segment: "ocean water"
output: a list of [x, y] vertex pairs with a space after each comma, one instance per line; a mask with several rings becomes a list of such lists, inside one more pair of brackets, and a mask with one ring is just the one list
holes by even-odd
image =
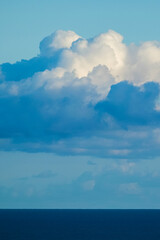
[[0, 240], [160, 240], [160, 210], [0, 210]]

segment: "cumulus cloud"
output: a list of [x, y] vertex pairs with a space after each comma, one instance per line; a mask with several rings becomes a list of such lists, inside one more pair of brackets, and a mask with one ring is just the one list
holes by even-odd
[[70, 48], [73, 42], [80, 38], [77, 34], [72, 31], [68, 31], [58, 30], [49, 36], [43, 39], [40, 44], [40, 54], [48, 57], [53, 55], [55, 52], [61, 49]]
[[159, 154], [159, 137], [157, 133], [160, 128], [159, 96], [160, 70], [160, 42], [145, 42], [138, 46], [134, 44], [127, 45], [123, 43], [123, 37], [118, 33], [111, 30], [105, 33], [90, 39], [85, 39], [71, 31], [65, 31], [59, 30], [42, 40], [40, 44], [40, 54], [34, 58], [27, 60], [23, 60], [14, 64], [5, 63], [0, 66], [0, 129], [1, 149], [31, 151], [49, 151], [61, 154], [82, 154], [95, 155], [103, 157], [135, 157], [146, 155], [150, 156]]

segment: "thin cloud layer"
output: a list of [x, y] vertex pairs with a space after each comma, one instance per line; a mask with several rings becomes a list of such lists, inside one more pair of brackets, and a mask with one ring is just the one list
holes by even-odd
[[160, 114], [159, 84], [160, 80], [160, 46], [159, 42], [147, 42], [143, 43], [139, 46], [132, 44], [128, 46], [123, 43], [123, 37], [119, 34], [111, 30], [108, 32], [87, 40], [71, 31], [65, 31], [59, 30], [44, 39], [40, 44], [40, 54], [34, 58], [27, 60], [23, 60], [14, 64], [5, 63], [0, 66], [0, 132], [1, 150], [42, 151], [54, 152], [60, 154], [75, 154], [94, 155], [104, 157], [138, 157], [158, 155], [160, 152], [159, 148]]

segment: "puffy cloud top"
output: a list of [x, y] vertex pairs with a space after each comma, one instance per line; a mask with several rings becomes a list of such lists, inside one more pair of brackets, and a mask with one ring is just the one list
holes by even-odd
[[41, 41], [40, 46], [40, 53], [45, 56], [52, 56], [52, 55], [54, 52], [64, 48], [70, 48], [73, 42], [80, 38], [77, 34], [72, 31], [67, 31], [59, 30], [55, 32]]
[[79, 36], [75, 32], [59, 30], [42, 40], [40, 44], [40, 54], [34, 58], [29, 60], [23, 60], [14, 64], [5, 63], [0, 66], [0, 133], [1, 149], [17, 149], [27, 151], [51, 151], [62, 154], [86, 154], [106, 157], [110, 156], [123, 157], [135, 157], [147, 154], [152, 157], [153, 154], [159, 154], [159, 140], [158, 136], [160, 119], [160, 115], [159, 111], [160, 107], [159, 93], [160, 71], [160, 46], [159, 42], [148, 42], [142, 43], [139, 47], [132, 43], [128, 46], [123, 43], [123, 37], [118, 33], [111, 30], [105, 33], [90, 39], [85, 39]]

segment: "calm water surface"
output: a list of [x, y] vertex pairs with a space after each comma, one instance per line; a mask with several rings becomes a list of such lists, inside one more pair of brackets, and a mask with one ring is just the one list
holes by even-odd
[[160, 210], [0, 210], [0, 240], [70, 240], [160, 240]]

